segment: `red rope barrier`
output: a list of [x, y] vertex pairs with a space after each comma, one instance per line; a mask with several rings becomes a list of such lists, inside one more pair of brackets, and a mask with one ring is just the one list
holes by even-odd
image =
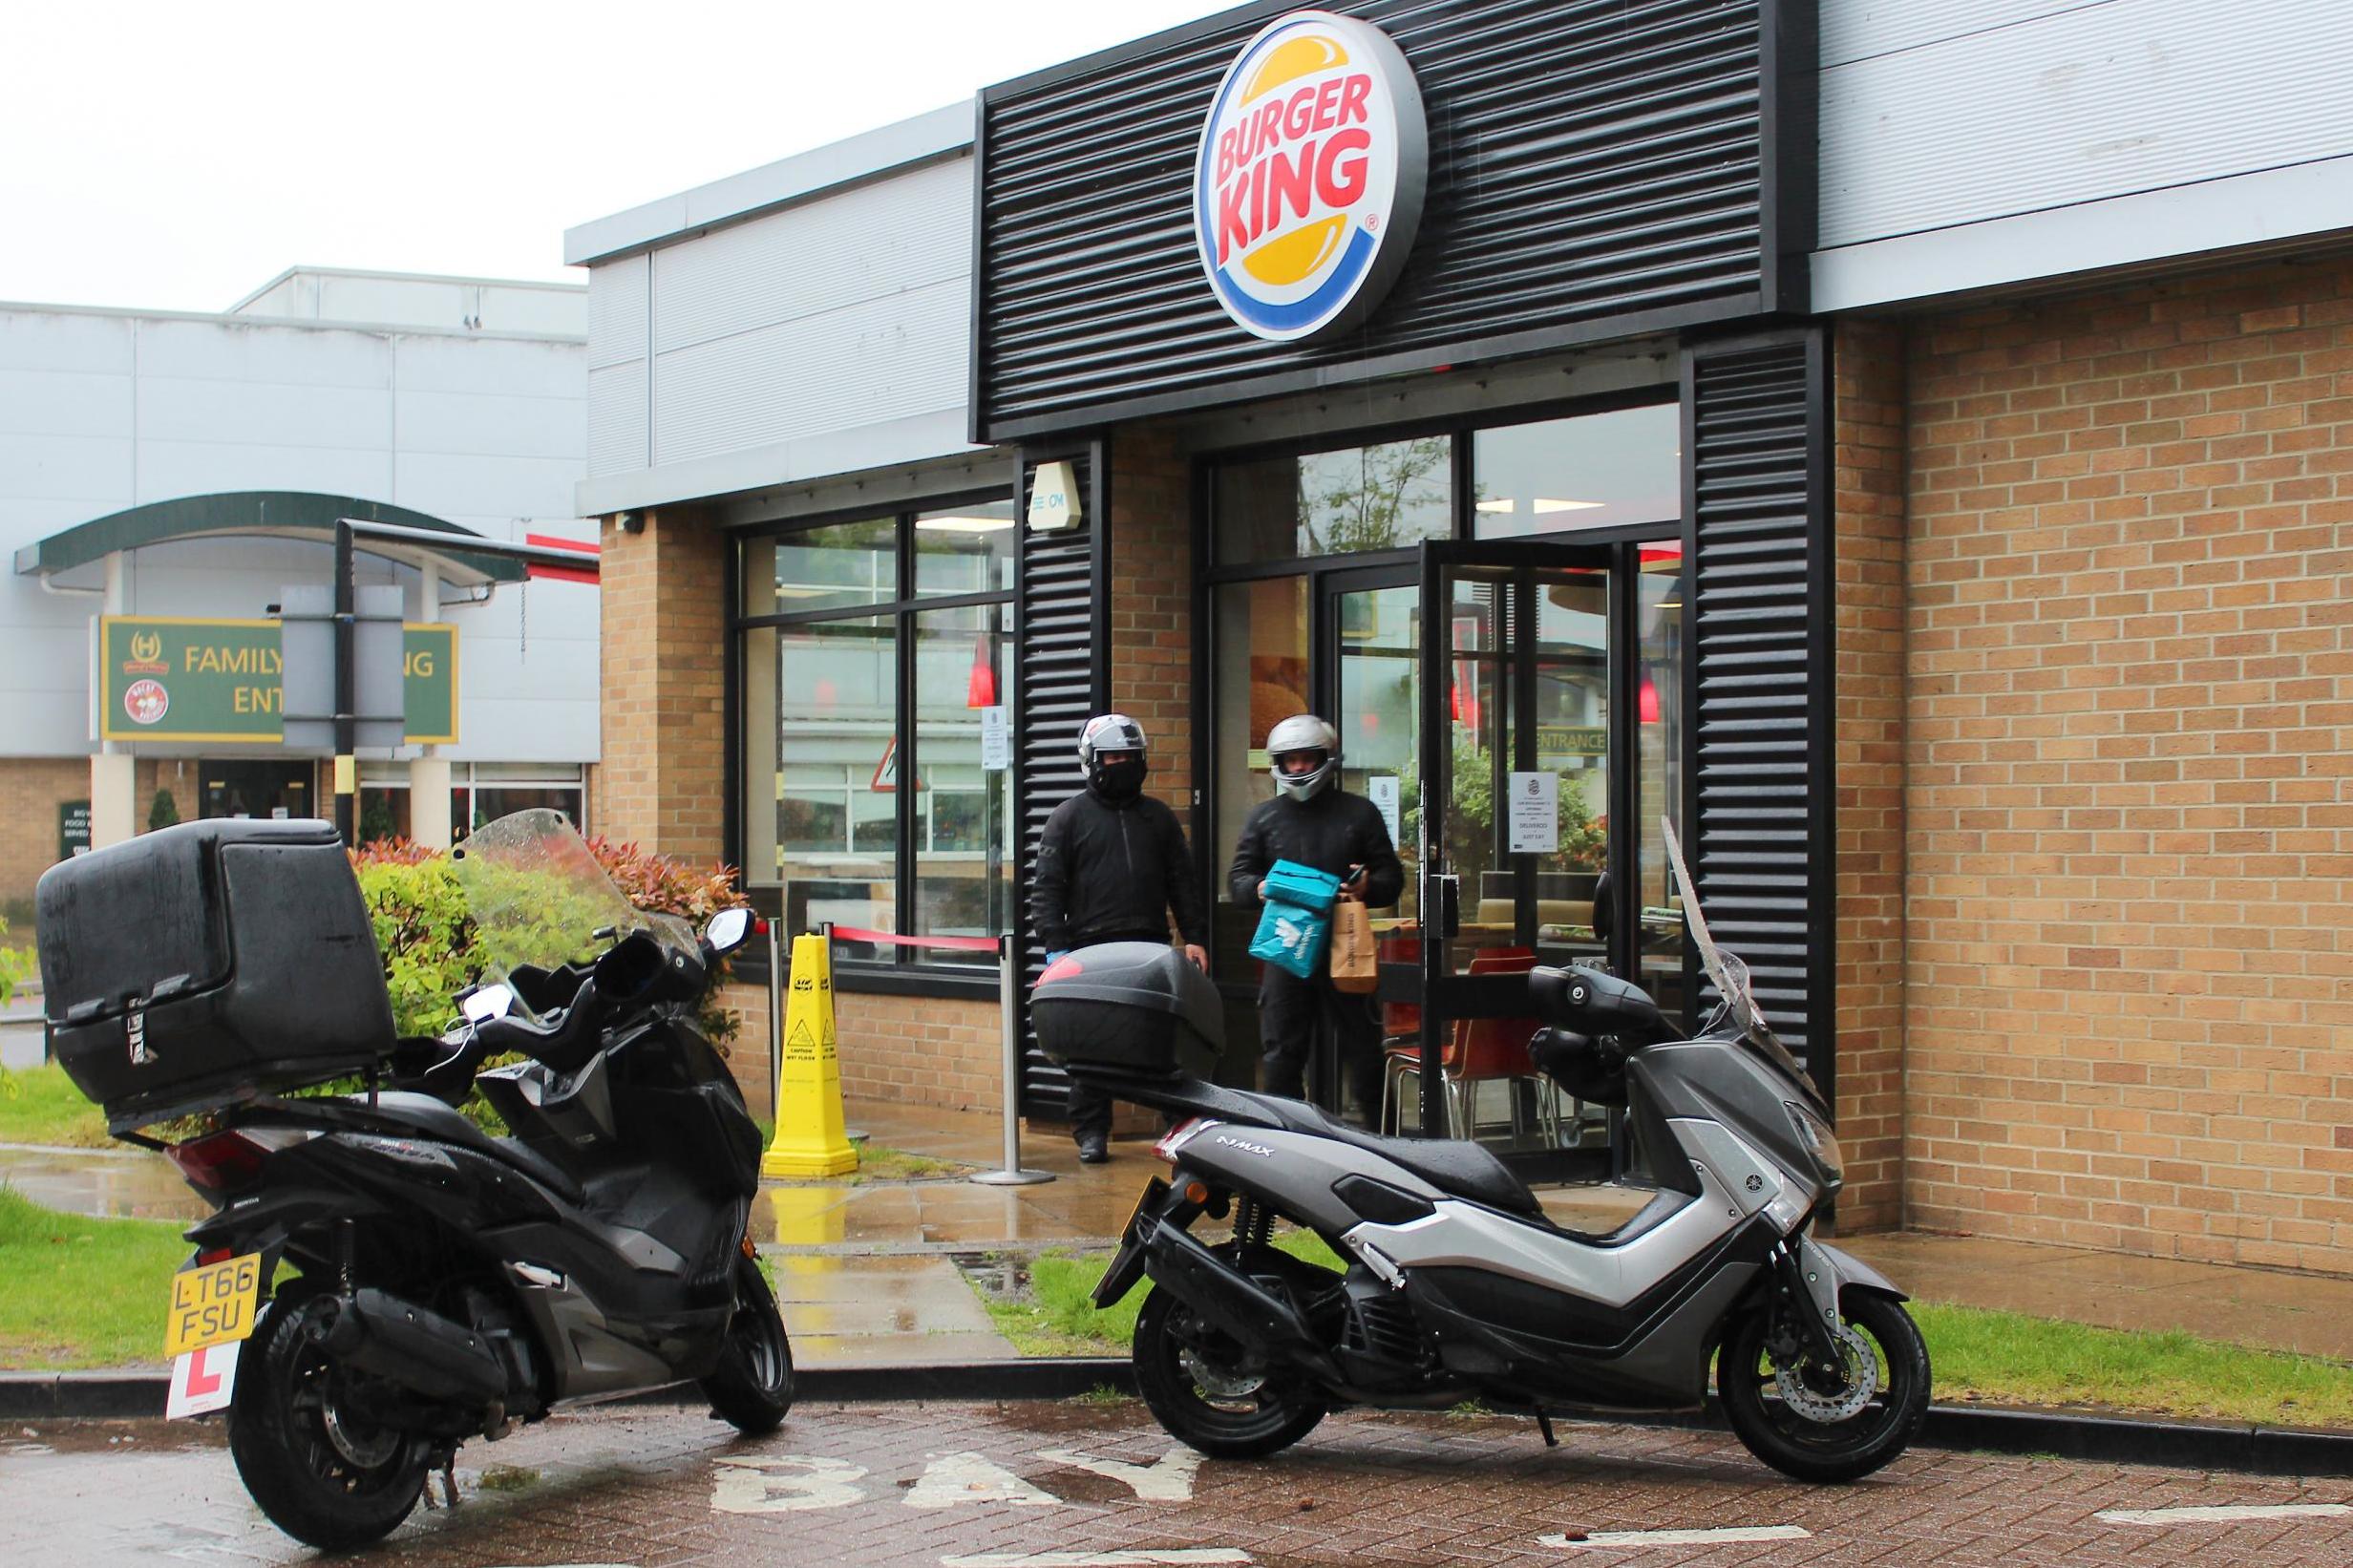
[[900, 946], [994, 953], [998, 950], [998, 940], [993, 938], [933, 936], [904, 936], [892, 933], [837, 925], [831, 928], [834, 940], [840, 942], [859, 942]]

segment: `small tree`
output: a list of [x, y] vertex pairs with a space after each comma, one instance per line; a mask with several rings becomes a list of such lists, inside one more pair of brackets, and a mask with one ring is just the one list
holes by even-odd
[[168, 789], [159, 788], [155, 793], [147, 818], [147, 830], [152, 832], [178, 824], [181, 819], [175, 797]]

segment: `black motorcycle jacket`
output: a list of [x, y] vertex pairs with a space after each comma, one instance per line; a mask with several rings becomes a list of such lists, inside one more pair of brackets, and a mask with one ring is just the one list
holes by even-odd
[[1365, 797], [1346, 794], [1335, 785], [1303, 802], [1277, 797], [1259, 804], [1244, 822], [1228, 873], [1229, 896], [1245, 908], [1259, 904], [1258, 885], [1277, 861], [1285, 859], [1345, 878], [1352, 865], [1366, 867], [1365, 902], [1376, 908], [1394, 904], [1403, 889], [1404, 873], [1380, 810]]
[[1052, 952], [1101, 942], [1165, 933], [1172, 910], [1185, 943], [1206, 945], [1206, 932], [1186, 839], [1174, 812], [1156, 797], [1139, 796], [1114, 803], [1087, 789], [1066, 800], [1049, 816], [1042, 835], [1030, 896], [1032, 925], [1045, 951]]

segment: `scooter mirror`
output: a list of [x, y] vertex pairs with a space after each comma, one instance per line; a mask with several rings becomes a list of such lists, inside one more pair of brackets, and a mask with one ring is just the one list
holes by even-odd
[[706, 927], [705, 939], [715, 953], [729, 952], [741, 944], [751, 932], [752, 911], [742, 908], [731, 908], [717, 912]]
[[512, 1008], [515, 999], [513, 991], [503, 984], [482, 985], [467, 995], [461, 1003], [461, 1011], [468, 1021], [476, 1024], [505, 1016]]

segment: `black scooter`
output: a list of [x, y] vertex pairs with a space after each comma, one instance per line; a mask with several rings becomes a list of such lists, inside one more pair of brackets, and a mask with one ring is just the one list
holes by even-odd
[[[227, 1428], [232, 1457], [256, 1503], [286, 1533], [322, 1549], [349, 1548], [384, 1536], [413, 1510], [428, 1478], [471, 1436], [498, 1439], [561, 1405], [696, 1379], [717, 1414], [747, 1434], [773, 1430], [789, 1409], [795, 1373], [787, 1333], [747, 1232], [761, 1138], [724, 1063], [694, 1023], [708, 966], [749, 934], [747, 911], [721, 912], [701, 936], [642, 916], [588, 964], [519, 965], [462, 999], [467, 1022], [439, 1040], [405, 1040], [391, 1057], [391, 1089], [335, 1097], [254, 1096], [221, 1112], [220, 1130], [165, 1151], [216, 1213], [186, 1233], [198, 1250], [188, 1269], [258, 1255], [262, 1305], [239, 1357]], [[501, 842], [525, 846], [540, 868], [490, 865], [484, 886], [504, 876], [520, 889], [515, 902], [544, 920], [627, 906], [554, 813], [531, 813], [484, 828], [461, 852], [494, 863]], [[515, 1136], [491, 1136], [456, 1109], [476, 1082]], [[570, 849], [571, 884], [545, 875], [549, 845]], [[478, 1071], [486, 1061], [512, 1052], [525, 1060]], [[477, 889], [476, 919], [492, 926]], [[581, 881], [583, 860], [602, 891]]]

